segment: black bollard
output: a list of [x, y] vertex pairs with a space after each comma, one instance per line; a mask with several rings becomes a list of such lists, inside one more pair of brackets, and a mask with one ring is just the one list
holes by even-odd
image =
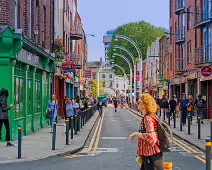
[[84, 113], [85, 115], [85, 111], [83, 109], [82, 114], [82, 126], [84, 126], [85, 118]]
[[164, 108], [163, 110], [164, 120], [165, 121], [166, 117], [165, 119], [166, 116], [166, 112]]
[[210, 119], [210, 135], [212, 141], [212, 119]]
[[192, 114], [188, 113], [188, 133], [190, 136], [190, 132], [191, 120], [191, 115]]
[[197, 117], [198, 121], [198, 139], [201, 139], [201, 121], [200, 123], [201, 119], [200, 116]]
[[80, 123], [80, 127], [82, 130], [83, 124], [83, 112], [81, 110], [80, 118], [81, 116]]
[[87, 110], [85, 110], [85, 119], [84, 124], [88, 123], [87, 122]]
[[170, 126], [171, 125], [170, 120], [171, 114], [169, 110], [168, 113], [168, 125]]
[[176, 111], [174, 111], [173, 115], [174, 127], [175, 129], [176, 127]]
[[22, 128], [20, 125], [18, 128], [18, 159], [21, 159], [22, 155]]
[[54, 122], [53, 125], [53, 129], [52, 142], [52, 150], [55, 150], [56, 140], [56, 122]]
[[69, 145], [69, 128], [70, 124], [68, 123], [70, 123], [68, 118], [66, 121], [66, 145]]
[[180, 117], [180, 131], [182, 131], [182, 121], [183, 117], [182, 112], [181, 110]]
[[77, 135], [77, 118], [78, 120], [77, 115], [75, 115], [74, 122], [74, 127], [75, 135]]
[[74, 127], [73, 129], [74, 123], [74, 117], [71, 117], [71, 139], [73, 139], [74, 133], [73, 131]]
[[79, 133], [80, 129], [80, 121], [81, 117], [79, 113], [78, 117], [77, 121], [78, 119], [77, 124], [77, 130]]
[[212, 148], [212, 142], [211, 138], [206, 138], [206, 147], [205, 145], [206, 153], [205, 151], [206, 155], [206, 170], [211, 170], [212, 167], [211, 166], [212, 157], [211, 153], [212, 151], [211, 146]]

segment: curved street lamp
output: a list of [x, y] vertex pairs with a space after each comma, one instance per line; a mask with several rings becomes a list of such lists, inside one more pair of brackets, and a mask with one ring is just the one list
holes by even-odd
[[131, 39], [125, 36], [121, 35], [115, 35], [115, 38], [118, 39], [122, 39], [128, 41], [130, 43], [136, 48], [138, 55], [140, 59], [140, 69], [141, 67], [140, 74], [140, 96], [142, 93], [142, 54], [136, 43]]
[[[134, 69], [134, 96], [136, 96], [136, 60], [131, 52], [125, 48], [118, 46], [114, 46], [114, 51], [116, 51], [116, 49], [120, 49], [126, 52], [130, 57], [133, 63]], [[134, 97], [134, 103], [136, 103], [136, 97]]]
[[[114, 52], [113, 57], [118, 56], [122, 58], [128, 63], [130, 70], [130, 87], [131, 85], [130, 92], [130, 103], [132, 103], [132, 66], [130, 62], [125, 56], [120, 54], [115, 53]], [[135, 98], [135, 93], [134, 96]]]
[[125, 97], [126, 95], [126, 78], [127, 78], [125, 70], [120, 66], [116, 64], [112, 64], [112, 66], [117, 67], [122, 70], [123, 74], [124, 72], [124, 78], [123, 76], [124, 80], [124, 85]]

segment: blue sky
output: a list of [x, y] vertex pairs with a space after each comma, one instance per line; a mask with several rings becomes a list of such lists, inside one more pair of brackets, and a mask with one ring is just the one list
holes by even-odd
[[87, 36], [89, 48], [89, 54], [88, 61], [94, 61], [98, 60], [99, 62], [100, 57], [104, 57], [104, 46], [102, 42], [103, 36], [108, 30], [116, 28], [121, 25], [126, 23], [139, 21], [143, 20], [149, 22], [154, 25], [160, 27], [169, 28], [169, 0], [78, 0], [79, 5], [79, 13], [81, 17], [86, 34], [94, 34], [94, 37]]

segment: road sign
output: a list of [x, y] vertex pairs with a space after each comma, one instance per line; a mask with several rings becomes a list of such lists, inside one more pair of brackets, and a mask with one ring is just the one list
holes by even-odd
[[207, 77], [211, 75], [212, 73], [212, 68], [209, 66], [203, 66], [201, 69], [201, 74], [205, 77]]

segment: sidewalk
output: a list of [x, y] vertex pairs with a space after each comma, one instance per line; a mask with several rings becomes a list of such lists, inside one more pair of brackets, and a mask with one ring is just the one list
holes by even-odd
[[183, 127], [183, 131], [180, 131], [180, 118], [177, 118], [176, 121], [176, 128], [174, 128], [173, 121], [172, 119], [171, 124], [171, 126], [170, 126], [173, 132], [173, 134], [180, 138], [184, 140], [188, 143], [192, 145], [193, 145], [199, 149], [203, 151], [205, 151], [205, 137], [206, 139], [209, 135], [210, 137], [210, 120], [204, 120], [204, 124], [201, 124], [201, 139], [198, 139], [198, 124], [196, 122], [197, 119], [196, 116], [193, 116], [193, 121], [191, 127], [191, 133], [192, 134], [188, 135], [188, 124], [184, 126]]
[[[205, 137], [206, 139], [209, 135], [210, 137], [210, 120], [204, 120], [204, 124], [201, 124], [201, 139], [198, 139], [198, 124], [196, 123], [197, 119], [196, 116], [193, 116], [193, 121], [191, 127], [191, 133], [192, 134], [188, 135], [188, 124], [184, 126], [183, 127], [183, 131], [180, 131], [180, 118], [177, 118], [176, 121], [176, 128], [174, 128], [174, 123], [172, 119], [171, 122], [171, 126], [170, 126], [173, 133], [176, 136], [190, 144], [196, 147], [202, 151], [205, 152]], [[129, 108], [126, 109], [128, 109], [140, 115], [138, 112]], [[167, 119], [166, 120], [167, 122]]]
[[[70, 145], [65, 145], [66, 140], [65, 135], [65, 133], [66, 127], [64, 126], [65, 122], [64, 120], [60, 120], [57, 125], [56, 144], [56, 150], [54, 151], [51, 150], [52, 146], [52, 133], [50, 133], [50, 127], [48, 126], [33, 134], [26, 136], [22, 138], [22, 158], [24, 159], [17, 159], [17, 153], [18, 147], [6, 147], [6, 143], [0, 143], [0, 164], [9, 163], [37, 160], [49, 157], [55, 156], [59, 156], [70, 153], [75, 153], [83, 149], [85, 143], [89, 135], [92, 130], [95, 123], [98, 118], [98, 112], [96, 112], [81, 130], [79, 134], [76, 137], [75, 135], [73, 140], [70, 139]], [[17, 140], [12, 142], [17, 144]]]

